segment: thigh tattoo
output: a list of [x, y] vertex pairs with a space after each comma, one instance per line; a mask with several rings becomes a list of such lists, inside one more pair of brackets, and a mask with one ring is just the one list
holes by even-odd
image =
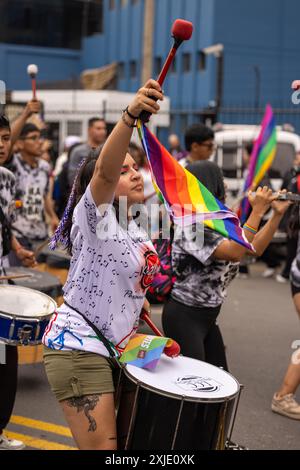
[[91, 396], [73, 397], [72, 398], [67, 400], [67, 404], [71, 407], [72, 407], [76, 408], [78, 413], [83, 411], [89, 422], [89, 427], [88, 432], [95, 432], [97, 428], [97, 424], [95, 419], [91, 416], [89, 412], [95, 409], [96, 406], [99, 400], [101, 395], [89, 395]]

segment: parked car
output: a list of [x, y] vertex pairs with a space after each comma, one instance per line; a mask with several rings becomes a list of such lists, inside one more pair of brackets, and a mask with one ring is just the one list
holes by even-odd
[[[216, 151], [212, 159], [223, 169], [224, 179], [228, 189], [227, 206], [235, 208], [238, 204], [239, 198], [243, 191], [245, 181], [243, 175], [245, 169], [243, 165], [243, 153], [246, 146], [254, 142], [260, 131], [260, 126], [233, 126], [225, 126], [215, 134]], [[300, 136], [293, 132], [288, 132], [277, 126], [277, 149], [274, 161], [269, 172], [271, 182], [273, 190], [280, 190], [284, 174], [292, 168], [294, 159], [297, 152], [300, 152]], [[285, 240], [285, 233], [278, 231], [273, 240], [280, 242]]]
[[[238, 194], [243, 190], [244, 182], [243, 174], [244, 170], [243, 161], [243, 151], [247, 145], [253, 143], [258, 136], [260, 130], [260, 126], [224, 126], [225, 129], [215, 133], [216, 151], [212, 159], [222, 168], [230, 199], [234, 200]], [[277, 127], [277, 149], [274, 161], [269, 171], [269, 175], [271, 179], [272, 187], [276, 190], [280, 189], [284, 174], [292, 167], [296, 153], [300, 151], [300, 136], [295, 133], [281, 130], [281, 127]]]

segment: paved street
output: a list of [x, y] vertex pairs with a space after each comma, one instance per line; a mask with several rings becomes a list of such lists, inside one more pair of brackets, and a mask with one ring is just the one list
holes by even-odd
[[[245, 387], [239, 407], [233, 439], [251, 449], [300, 449], [300, 423], [271, 413], [270, 406], [272, 395], [281, 382], [292, 352], [291, 345], [293, 341], [300, 338], [300, 326], [291, 299], [289, 285], [281, 285], [273, 281], [260, 278], [261, 266], [251, 266], [251, 278], [247, 280], [237, 279], [230, 289], [228, 299], [221, 314], [220, 322], [226, 345], [231, 372]], [[12, 422], [9, 426], [10, 433], [25, 440], [29, 448], [44, 449], [67, 449], [75, 446], [70, 436], [61, 412], [49, 389], [42, 364], [20, 365], [18, 393]], [[154, 308], [153, 318], [160, 327], [160, 314], [158, 308]], [[297, 396], [300, 401], [300, 389]]]

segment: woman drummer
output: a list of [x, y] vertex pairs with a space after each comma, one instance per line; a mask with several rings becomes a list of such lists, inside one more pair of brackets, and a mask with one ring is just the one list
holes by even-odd
[[[75, 440], [80, 449], [117, 449], [113, 376], [108, 350], [104, 343], [108, 340], [112, 350], [124, 347], [136, 329], [147, 289], [158, 269], [159, 261], [152, 244], [145, 233], [139, 229], [129, 213], [125, 212], [125, 220], [121, 220], [121, 199], [127, 198], [127, 208], [143, 201], [143, 182], [136, 163], [127, 151], [136, 118], [144, 110], [154, 114], [158, 112], [159, 106], [151, 97], [161, 101], [163, 97], [160, 84], [150, 79], [137, 93], [106, 141], [98, 159], [87, 159], [82, 165], [74, 185], [67, 209], [56, 234], [55, 241], [64, 240], [71, 249], [72, 257], [68, 279], [64, 287], [64, 303], [53, 316], [43, 339], [45, 347], [44, 357], [47, 375], [52, 389], [62, 408]], [[95, 332], [95, 327], [105, 338], [101, 340]]]

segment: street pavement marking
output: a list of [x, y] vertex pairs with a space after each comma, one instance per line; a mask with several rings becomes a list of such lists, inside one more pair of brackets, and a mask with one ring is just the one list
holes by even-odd
[[15, 439], [23, 441], [26, 446], [38, 449], [45, 450], [78, 450], [74, 447], [73, 447], [49, 441], [43, 439], [39, 439], [34, 437], [18, 433], [11, 432], [9, 431], [5, 431], [6, 436], [10, 439]]
[[32, 419], [20, 416], [14, 415], [13, 415], [10, 420], [10, 424], [11, 423], [44, 431], [49, 432], [60, 435], [69, 437], [73, 437], [68, 427], [63, 426]]

